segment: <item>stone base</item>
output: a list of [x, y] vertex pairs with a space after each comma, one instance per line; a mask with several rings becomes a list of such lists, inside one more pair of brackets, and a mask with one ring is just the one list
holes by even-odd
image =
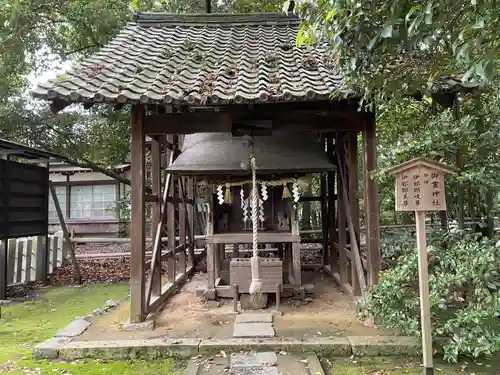
[[153, 330], [155, 326], [155, 320], [154, 316], [150, 314], [146, 319], [144, 322], [138, 323], [130, 323], [130, 321], [124, 324], [122, 329], [125, 331], [136, 331], [149, 330]]
[[275, 331], [271, 323], [237, 323], [234, 325], [233, 338], [260, 338], [267, 337], [267, 338], [275, 336]]
[[242, 294], [240, 297], [240, 303], [241, 309], [246, 310], [258, 310], [265, 309], [267, 306], [268, 298], [268, 294], [260, 294], [260, 298], [256, 298], [253, 296], [249, 294]]
[[235, 320], [235, 324], [242, 323], [272, 323], [273, 319], [272, 314], [268, 313], [243, 313], [245, 314], [238, 315]]

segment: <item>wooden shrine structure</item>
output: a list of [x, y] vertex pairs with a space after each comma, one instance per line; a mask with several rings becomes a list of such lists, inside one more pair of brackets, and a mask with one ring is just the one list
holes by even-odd
[[[167, 172], [180, 176], [195, 176], [204, 191], [203, 195], [209, 208], [206, 228], [208, 285], [204, 292], [207, 298], [226, 297], [238, 298], [239, 293], [248, 293], [251, 280], [250, 259], [240, 257], [240, 247], [252, 244], [251, 191], [252, 187], [247, 163], [250, 152], [241, 137], [228, 133], [198, 133], [186, 135], [182, 151], [177, 159], [167, 168]], [[310, 132], [292, 132], [280, 129], [271, 135], [254, 136], [254, 147], [257, 160], [257, 169], [259, 204], [259, 243], [261, 252], [274, 256], [274, 249], [278, 250], [278, 256], [261, 259], [265, 293], [290, 294], [300, 295], [301, 279], [300, 238], [296, 210], [300, 198], [299, 185], [309, 185], [311, 181], [310, 173], [324, 173], [335, 170], [335, 166], [325, 153], [321, 136]], [[230, 258], [226, 259], [226, 244], [232, 244], [233, 248]]]
[[[297, 17], [278, 14], [181, 14], [139, 13], [105, 47], [56, 79], [42, 83], [33, 91], [33, 96], [50, 101], [55, 112], [73, 103], [82, 103], [87, 107], [92, 105], [131, 106], [132, 201], [131, 238], [131, 301], [130, 322], [142, 322], [148, 314], [157, 310], [171, 292], [192, 272], [194, 265], [193, 228], [195, 179], [193, 175], [168, 173], [167, 167], [175, 163], [189, 135], [199, 133], [221, 133], [238, 136], [245, 134], [264, 137], [279, 133], [307, 132], [318, 138], [325, 157], [337, 168], [321, 173], [323, 225], [324, 266], [344, 289], [353, 295], [360, 295], [366, 286], [378, 284], [380, 268], [379, 206], [376, 182], [370, 178], [370, 172], [376, 168], [375, 114], [358, 110], [357, 98], [332, 100], [331, 94], [347, 91], [343, 77], [326, 46], [296, 47], [296, 36], [301, 22]], [[151, 205], [151, 215], [155, 236], [152, 260], [147, 264], [145, 260], [146, 205]], [[366, 238], [366, 256], [360, 253], [360, 199], [364, 199]], [[361, 198], [358, 174], [358, 137], [361, 132], [363, 147], [363, 195]], [[145, 147], [146, 136], [151, 138], [151, 180], [146, 182]], [[166, 277], [162, 277], [161, 260], [167, 260], [168, 267]], [[165, 229], [168, 237], [167, 246], [163, 248], [161, 237]], [[195, 174], [197, 179], [206, 178], [205, 173], [201, 170]]]

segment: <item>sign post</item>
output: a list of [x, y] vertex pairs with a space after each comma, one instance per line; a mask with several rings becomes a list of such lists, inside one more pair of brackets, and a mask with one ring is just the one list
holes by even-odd
[[434, 375], [431, 321], [429, 299], [428, 270], [425, 216], [426, 211], [446, 211], [444, 176], [445, 172], [455, 174], [455, 170], [441, 163], [421, 157], [409, 161], [389, 169], [388, 172], [396, 175], [396, 211], [413, 211], [415, 216], [418, 256], [419, 282], [423, 355], [424, 375]]

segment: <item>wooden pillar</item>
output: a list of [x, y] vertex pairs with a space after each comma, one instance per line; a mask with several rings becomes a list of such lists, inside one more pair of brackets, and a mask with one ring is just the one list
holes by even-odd
[[139, 105], [132, 106], [131, 129], [131, 232], [131, 258], [130, 281], [131, 307], [130, 305], [130, 323], [139, 323], [143, 321], [146, 313], [145, 298], [145, 254], [144, 250], [145, 244], [145, 207], [144, 203], [145, 185], [145, 166], [144, 149], [145, 137], [143, 128], [144, 112], [144, 108]]
[[329, 232], [328, 228], [329, 226], [328, 203], [327, 180], [327, 176], [324, 172], [321, 176], [321, 198], [322, 196], [321, 205], [322, 232], [323, 259], [323, 265], [327, 265], [329, 261], [329, 253], [328, 242]]
[[[176, 217], [178, 213], [178, 196], [177, 192], [178, 188], [178, 182], [176, 178], [172, 178], [169, 191], [169, 200], [167, 204], [167, 237], [168, 249], [170, 252], [167, 262], [167, 274], [168, 282], [174, 283], [177, 274], [176, 265]], [[176, 158], [178, 150], [178, 136], [172, 136], [173, 156], [173, 161]]]
[[[186, 244], [187, 244], [186, 237], [187, 234], [186, 229], [186, 224], [187, 218], [186, 216], [187, 208], [182, 202], [179, 206], [178, 216], [179, 228], [179, 245], [182, 246], [182, 250], [179, 254], [179, 273], [184, 274], [186, 271], [186, 253], [188, 250]], [[180, 179], [183, 179], [183, 177], [179, 177], [179, 195], [184, 194], [182, 187], [186, 185], [185, 183], [181, 183]]]
[[195, 211], [194, 207], [195, 207], [194, 201], [195, 197], [194, 191], [195, 185], [195, 179], [191, 177], [187, 177], [187, 198], [193, 202], [188, 204], [188, 217], [189, 231], [188, 236], [190, 240], [189, 248], [188, 253], [188, 265], [194, 267], [195, 265], [194, 259], [195, 245], [195, 219], [194, 221], [195, 215]]
[[[61, 247], [65, 253], [69, 253], [71, 260], [75, 273], [75, 278], [80, 285], [82, 282], [82, 278], [78, 262], [75, 254], [74, 249], [64, 217], [55, 189], [52, 183], [49, 180], [49, 188], [60, 224], [61, 228], [63, 232], [63, 242]], [[57, 265], [57, 260], [53, 265], [53, 270]], [[25, 272], [29, 274], [32, 270], [25, 270]], [[54, 249], [54, 252], [57, 253], [57, 249]], [[61, 262], [65, 259], [62, 259], [61, 261]]]
[[[301, 276], [301, 255], [300, 251], [301, 251], [299, 242], [293, 242], [292, 247], [292, 263], [293, 273], [294, 285], [299, 287], [302, 285]], [[291, 227], [292, 235], [299, 235], [299, 223], [297, 219], [297, 215], [296, 210], [292, 207], [291, 214]]]
[[216, 244], [214, 248], [214, 277], [216, 281], [220, 276], [221, 267], [222, 263], [221, 256], [221, 249], [223, 248], [224, 244]]
[[[338, 247], [339, 259], [339, 276], [341, 284], [348, 282], [347, 273], [347, 260], [345, 247], [346, 245], [346, 220], [345, 203], [343, 195], [343, 184], [345, 184], [341, 177], [341, 173], [337, 173], [337, 212], [338, 216], [337, 220], [338, 224], [338, 241], [339, 249]], [[338, 134], [337, 137], [336, 147], [337, 153], [337, 168], [345, 168], [346, 161], [344, 147], [345, 144]]]
[[[0, 237], [0, 300], [6, 300], [8, 280], [7, 276], [8, 272], [8, 254], [9, 248], [8, 244], [9, 240], [8, 235], [6, 236]], [[7, 207], [9, 196], [8, 198], [9, 191], [7, 188], [8, 184], [6, 182], [5, 186], [0, 186], [0, 198], [2, 202], [3, 207]], [[8, 217], [7, 210], [4, 211], [4, 217], [1, 219], [4, 221], [4, 225], [8, 223]], [[4, 155], [0, 155], [0, 159], [8, 160], [8, 155], [6, 154]], [[4, 228], [4, 230], [8, 231], [8, 228]]]
[[152, 205], [152, 216], [150, 232], [153, 239], [159, 223], [161, 219], [161, 202], [160, 198], [161, 190], [160, 180], [161, 176], [161, 166], [160, 168], [161, 152], [160, 143], [158, 137], [152, 137], [151, 142], [151, 173], [152, 193], [156, 198]]
[[[207, 267], [208, 281], [207, 290], [208, 292], [207, 297], [215, 297], [215, 261], [216, 245], [213, 243], [207, 243], [207, 262], [206, 260]], [[206, 228], [206, 236], [213, 236], [214, 232], [214, 214], [213, 212], [214, 208], [213, 199], [213, 195], [211, 191], [208, 198], [209, 211], [207, 215]]]
[[368, 286], [373, 286], [379, 283], [381, 264], [380, 237], [380, 214], [378, 190], [376, 180], [371, 178], [370, 173], [376, 169], [376, 126], [375, 115], [373, 112], [366, 122], [363, 131], [364, 169], [364, 200], [367, 250], [368, 280]]
[[[328, 206], [328, 219], [329, 241], [329, 247], [330, 247], [328, 264], [329, 262], [331, 272], [338, 272], [338, 264], [337, 241], [336, 213], [335, 206], [336, 197], [335, 190], [335, 172], [331, 171], [327, 175]], [[327, 154], [331, 161], [334, 162], [334, 141], [332, 135], [327, 135]]]
[[[159, 230], [161, 236], [162, 228], [160, 224], [162, 215], [161, 211], [162, 203], [160, 179], [161, 179], [161, 145], [158, 138], [156, 137], [151, 139], [151, 170], [152, 194], [157, 198], [152, 204], [151, 236], [154, 240], [154, 246], [156, 241], [156, 231]], [[152, 258], [153, 266], [154, 271], [150, 274], [151, 280], [151, 295], [158, 297], [161, 293], [161, 244], [160, 242], [160, 252], [157, 256]]]
[[[348, 166], [347, 170], [348, 176], [349, 196], [349, 203], [352, 222], [356, 236], [356, 242], [360, 249], [360, 226], [359, 219], [360, 213], [358, 193], [358, 165], [357, 142], [357, 133], [351, 132], [348, 137]], [[359, 276], [354, 262], [353, 251], [354, 247], [351, 243], [351, 267], [350, 265], [352, 292], [356, 296], [361, 296], [361, 291], [359, 281]]]

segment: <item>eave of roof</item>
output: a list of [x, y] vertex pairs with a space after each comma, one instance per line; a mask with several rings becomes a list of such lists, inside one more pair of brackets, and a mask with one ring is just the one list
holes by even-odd
[[57, 102], [63, 106], [74, 102], [93, 103], [132, 104], [136, 103], [153, 104], [220, 105], [259, 102], [313, 100], [328, 99], [334, 94], [346, 91], [344, 79], [337, 67], [336, 61], [328, 54], [326, 46], [320, 44], [310, 47], [298, 47], [295, 42], [300, 23], [299, 17], [273, 13], [245, 14], [182, 14], [142, 13], [137, 15], [135, 21], [129, 23], [101, 50], [57, 78], [40, 84], [31, 93], [36, 97]]
[[53, 162], [66, 161], [67, 158], [59, 154], [48, 151], [38, 148], [33, 147], [17, 142], [1, 138], [0, 137], [0, 152], [7, 154], [12, 157], [23, 158], [29, 160], [41, 160], [44, 162], [48, 162], [55, 161]]
[[[254, 141], [254, 148], [258, 174], [286, 173], [295, 174], [332, 171], [335, 167], [328, 157], [320, 142], [314, 139], [313, 134], [285, 132], [271, 136], [255, 136]], [[242, 144], [241, 138], [224, 133], [200, 133], [186, 135], [182, 151], [175, 161], [166, 169], [172, 173], [196, 175], [220, 174], [233, 175], [248, 175], [249, 172], [242, 169], [241, 165], [242, 161], [248, 161], [251, 151]]]

